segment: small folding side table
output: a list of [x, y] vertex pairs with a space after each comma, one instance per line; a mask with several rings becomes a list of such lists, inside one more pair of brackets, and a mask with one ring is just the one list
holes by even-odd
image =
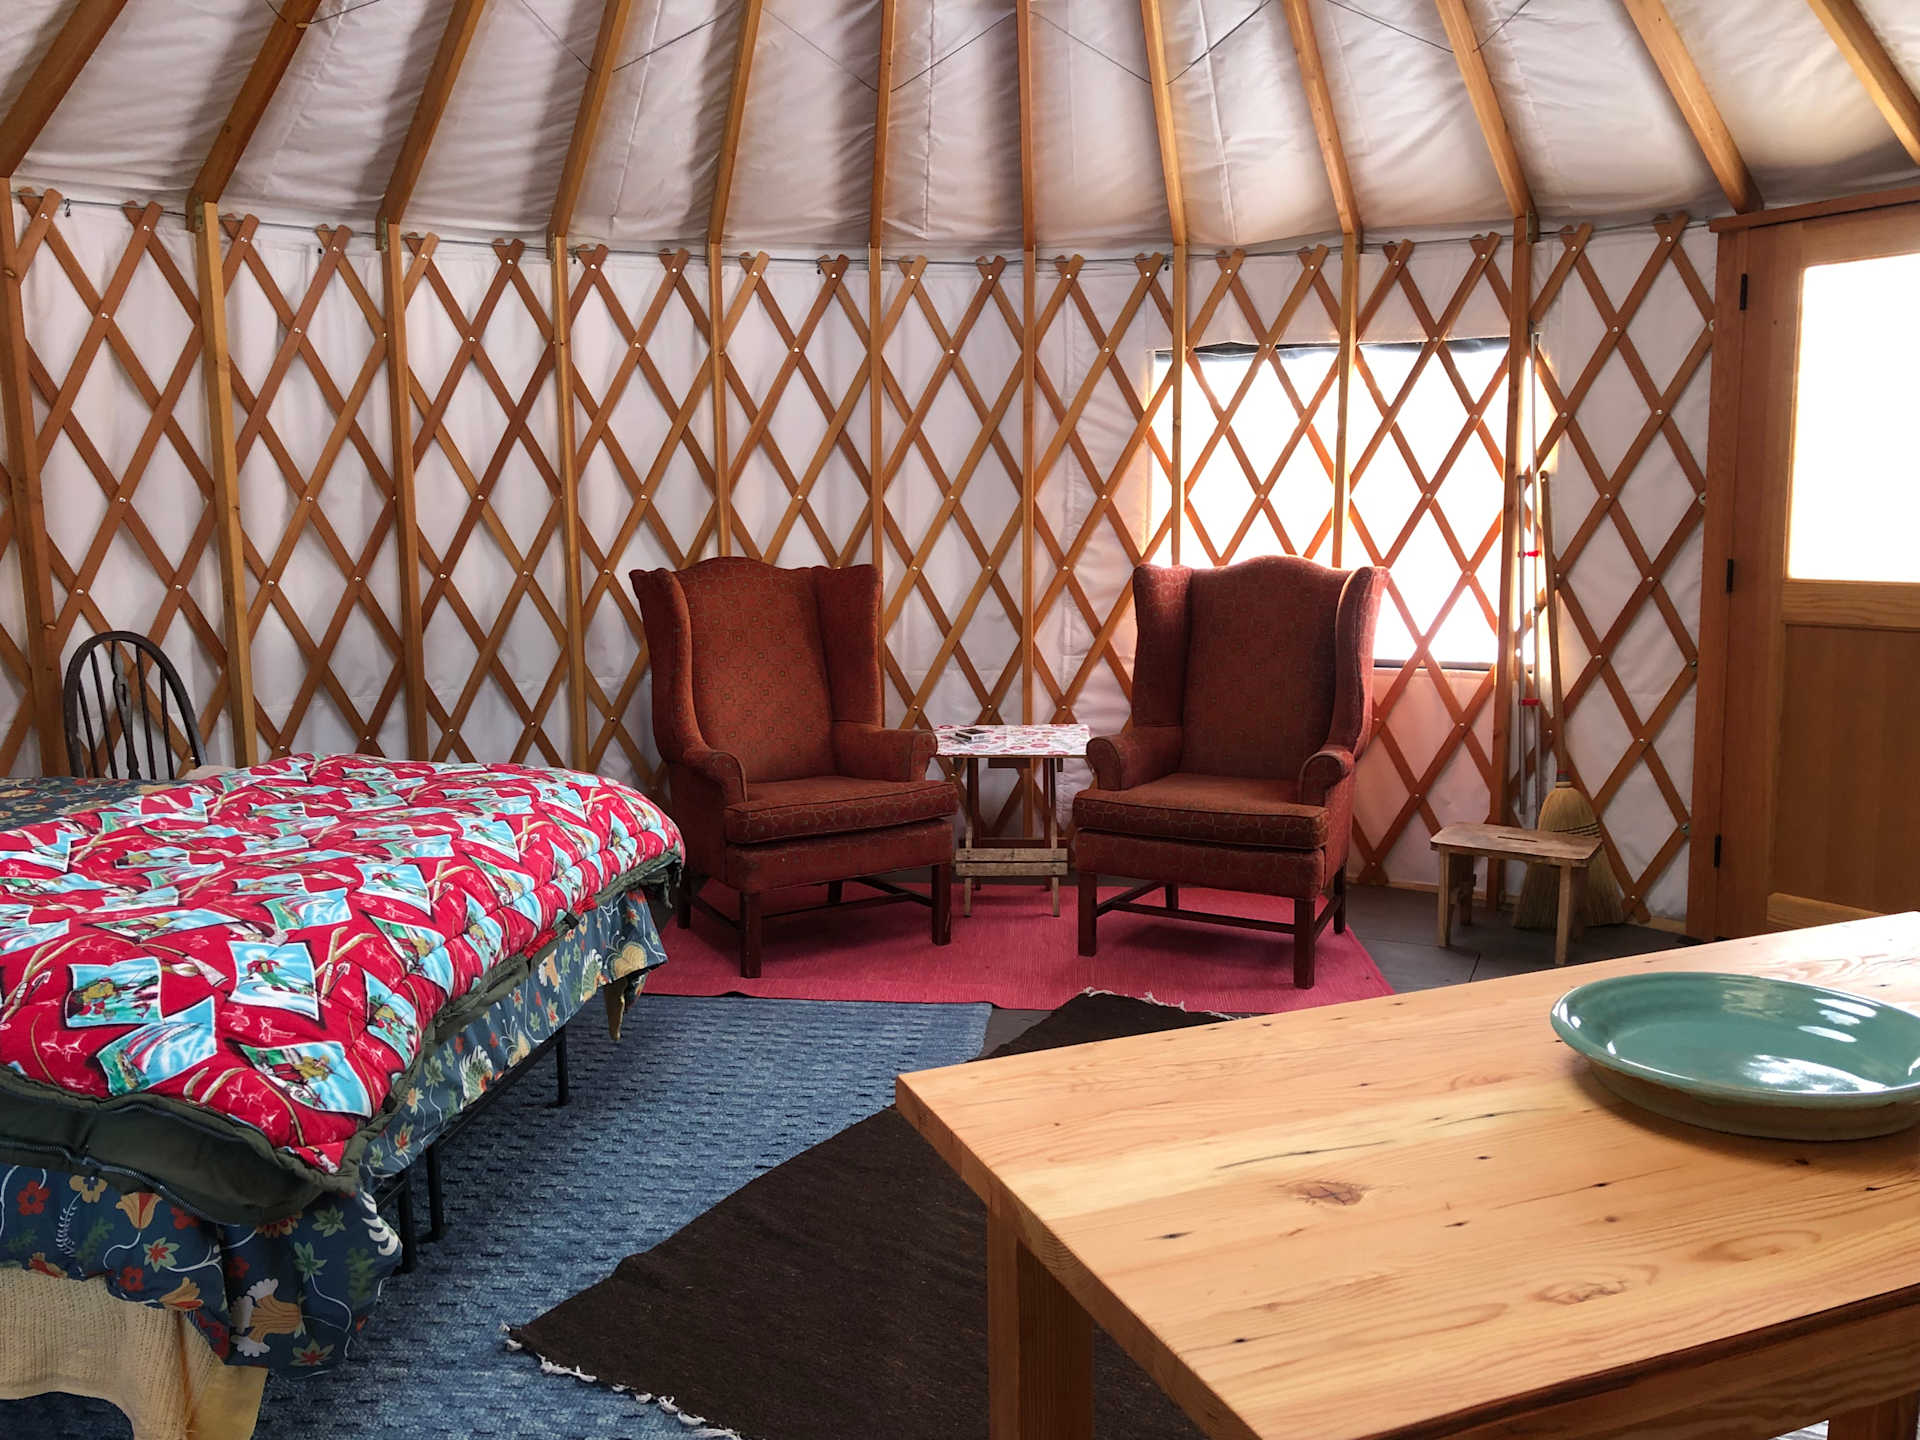
[[[1060, 883], [1068, 869], [1068, 850], [1060, 833], [1057, 815], [1057, 781], [1065, 759], [1084, 757], [1091, 737], [1089, 727], [1079, 724], [937, 726], [938, 755], [965, 761], [965, 827], [963, 844], [956, 852], [954, 875], [962, 881], [962, 913], [970, 916], [975, 882], [991, 878], [1046, 877], [1050, 885], [1053, 915], [1060, 915]], [[990, 768], [1039, 767], [1044, 814], [1044, 835], [1030, 838], [996, 838], [992, 844], [981, 844], [979, 766], [983, 757]]]

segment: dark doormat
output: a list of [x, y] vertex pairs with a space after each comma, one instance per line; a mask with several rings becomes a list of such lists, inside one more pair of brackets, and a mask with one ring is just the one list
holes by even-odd
[[[514, 1342], [554, 1366], [670, 1402], [686, 1415], [754, 1440], [837, 1440], [864, 1432], [897, 1440], [984, 1440], [988, 1433], [984, 1207], [896, 1111], [890, 1107], [757, 1178], [656, 1247], [622, 1262], [611, 1276], [510, 1333]], [[1095, 1351], [1096, 1432], [1105, 1440], [1191, 1440], [1200, 1433], [1129, 1358], [1101, 1333]], [[1116, 996], [1079, 996], [994, 1054], [1012, 1054], [1208, 1023], [1214, 1018]]]

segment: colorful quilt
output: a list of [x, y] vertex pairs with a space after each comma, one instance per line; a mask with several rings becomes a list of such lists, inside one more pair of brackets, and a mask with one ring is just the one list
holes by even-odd
[[211, 1220], [256, 1222], [293, 1214], [322, 1192], [351, 1193], [366, 1145], [391, 1116], [398, 1092], [430, 1044], [462, 1027], [520, 981], [540, 948], [591, 910], [677, 861], [681, 841], [671, 822], [638, 791], [593, 776], [504, 765], [436, 764], [350, 755], [288, 757], [0, 834], [0, 1098], [0, 1145], [0, 1157], [111, 1178], [117, 1189], [153, 1188]]
[[38, 1167], [0, 1165], [0, 1268], [23, 1268], [80, 1281], [97, 1277], [120, 1299], [182, 1312], [226, 1363], [300, 1374], [339, 1365], [376, 1305], [382, 1284], [401, 1262], [401, 1242], [371, 1201], [378, 1180], [406, 1169], [458, 1113], [480, 1097], [620, 975], [643, 975], [665, 959], [651, 915], [641, 896], [628, 895], [597, 908], [576, 928], [550, 946], [523, 981], [473, 1022], [429, 1051], [408, 1085], [392, 1121], [368, 1148], [355, 1194], [322, 1196], [289, 1218], [252, 1225], [208, 1222], [150, 1192], [119, 1193], [97, 1178]]

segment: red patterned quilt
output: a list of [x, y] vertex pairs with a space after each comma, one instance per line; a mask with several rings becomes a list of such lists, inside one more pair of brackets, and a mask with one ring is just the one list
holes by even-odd
[[[318, 1189], [351, 1190], [359, 1153], [426, 1044], [484, 1007], [558, 931], [618, 891], [661, 876], [663, 857], [679, 858], [680, 839], [671, 822], [639, 792], [592, 776], [506, 765], [427, 764], [354, 756], [290, 757], [0, 835], [0, 1098], [0, 1155], [60, 1164], [132, 1182], [157, 1182], [217, 1219], [286, 1212], [289, 1176]], [[279, 1167], [281, 1184], [259, 1174], [209, 1186], [207, 1171], [252, 1159]]]

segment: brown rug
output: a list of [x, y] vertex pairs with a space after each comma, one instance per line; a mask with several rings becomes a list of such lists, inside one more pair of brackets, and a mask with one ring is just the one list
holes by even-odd
[[[842, 1440], [867, 1433], [897, 1440], [984, 1440], [988, 1433], [984, 1207], [891, 1107], [758, 1177], [655, 1248], [624, 1260], [611, 1276], [511, 1333], [513, 1341], [556, 1367], [671, 1402], [687, 1415], [754, 1440]], [[1191, 1440], [1200, 1433], [1104, 1334], [1095, 1337], [1096, 1432], [1106, 1440]], [[994, 1054], [1020, 1053], [1211, 1022], [1211, 1018], [1114, 995], [1079, 996]]]

